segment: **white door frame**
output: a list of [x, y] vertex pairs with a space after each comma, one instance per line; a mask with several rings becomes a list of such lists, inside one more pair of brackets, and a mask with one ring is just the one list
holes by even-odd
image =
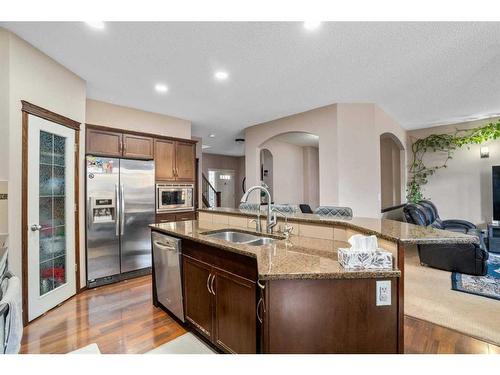
[[[22, 207], [22, 284], [23, 320], [25, 325], [39, 314], [39, 310], [32, 308], [28, 290], [38, 290], [38, 298], [44, 303], [47, 310], [56, 306], [80, 291], [79, 268], [79, 162], [79, 137], [80, 123], [22, 100], [22, 107]], [[38, 231], [32, 232], [30, 226], [35, 215], [30, 204], [30, 194], [32, 201], [35, 190], [30, 184], [35, 180], [37, 195], [39, 181], [29, 174], [30, 161], [39, 159], [39, 137], [33, 137], [33, 129], [40, 129], [40, 123], [44, 130], [67, 137], [65, 153], [65, 236], [65, 248], [72, 251], [66, 251], [66, 269], [65, 274], [66, 280], [64, 284], [40, 297], [38, 281], [39, 277], [39, 265], [34, 276], [29, 270], [34, 264], [33, 260], [30, 268], [29, 245], [33, 240], [31, 233], [36, 233], [38, 238]], [[50, 299], [59, 301], [56, 305], [48, 307], [54, 303], [48, 303]], [[39, 249], [37, 244], [36, 259], [39, 259]], [[34, 222], [38, 224], [38, 216]], [[37, 154], [34, 160], [33, 152]], [[38, 202], [35, 208], [38, 212]]]

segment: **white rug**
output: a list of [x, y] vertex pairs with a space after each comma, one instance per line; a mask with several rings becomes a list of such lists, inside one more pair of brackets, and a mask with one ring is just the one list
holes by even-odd
[[420, 265], [417, 250], [408, 247], [405, 258], [405, 314], [440, 325], [495, 344], [500, 346], [500, 301], [475, 295], [451, 290], [451, 272], [443, 271]]
[[189, 332], [185, 334], [150, 351], [144, 354], [217, 354], [211, 348], [193, 334]]
[[101, 354], [97, 344], [95, 343], [93, 343], [86, 346], [71, 352], [67, 353], [68, 354]]

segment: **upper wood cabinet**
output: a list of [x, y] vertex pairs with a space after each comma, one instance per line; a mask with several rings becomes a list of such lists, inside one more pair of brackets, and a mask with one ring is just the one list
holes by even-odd
[[175, 180], [175, 141], [166, 140], [160, 139], [155, 139], [155, 160], [156, 180]]
[[160, 180], [186, 182], [193, 182], [195, 179], [195, 145], [189, 142], [165, 140], [163, 139], [155, 139], [155, 159], [156, 179]]
[[90, 127], [86, 127], [86, 153], [94, 155], [116, 157], [124, 157], [136, 159], [153, 159], [154, 155], [153, 150], [153, 138], [119, 131]]
[[122, 133], [104, 130], [88, 128], [86, 130], [86, 153], [88, 154], [104, 156], [109, 156], [122, 157]]
[[123, 134], [123, 157], [136, 158], [153, 159], [154, 155], [153, 149], [153, 138], [129, 134]]

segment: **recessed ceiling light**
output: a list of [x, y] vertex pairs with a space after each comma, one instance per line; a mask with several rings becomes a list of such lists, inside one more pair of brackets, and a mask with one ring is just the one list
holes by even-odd
[[167, 85], [160, 83], [159, 83], [155, 85], [155, 90], [159, 93], [165, 93], [169, 90], [168, 89]]
[[215, 134], [211, 133], [213, 134], [209, 134], [210, 139], [211, 138], [214, 138], [215, 136]]
[[310, 30], [314, 30], [318, 28], [321, 24], [321, 22], [317, 21], [305, 21], [303, 25], [305, 29]]
[[224, 80], [228, 79], [229, 75], [226, 71], [217, 71], [214, 75], [217, 80]]
[[89, 21], [84, 23], [88, 24], [87, 25], [93, 28], [101, 30], [105, 28], [105, 23], [102, 21]]

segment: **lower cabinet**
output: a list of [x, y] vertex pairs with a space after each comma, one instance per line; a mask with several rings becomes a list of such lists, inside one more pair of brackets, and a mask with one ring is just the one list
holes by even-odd
[[254, 282], [214, 266], [187, 256], [183, 255], [184, 294], [186, 319], [201, 333], [214, 344], [226, 352], [233, 353], [256, 353], [257, 349], [256, 287]]
[[189, 212], [169, 213], [157, 213], [156, 216], [156, 222], [159, 223], [170, 222], [179, 221], [196, 220], [196, 212], [194, 211], [187, 211]]
[[183, 277], [184, 291], [185, 313], [185, 318], [199, 330], [204, 336], [213, 341], [213, 296], [210, 290], [210, 285], [212, 274], [212, 268], [204, 263], [195, 260], [185, 256], [183, 258]]
[[216, 270], [214, 287], [215, 327], [214, 331], [216, 344], [222, 347], [227, 351], [233, 353], [256, 353], [256, 296], [255, 283], [224, 271]]

